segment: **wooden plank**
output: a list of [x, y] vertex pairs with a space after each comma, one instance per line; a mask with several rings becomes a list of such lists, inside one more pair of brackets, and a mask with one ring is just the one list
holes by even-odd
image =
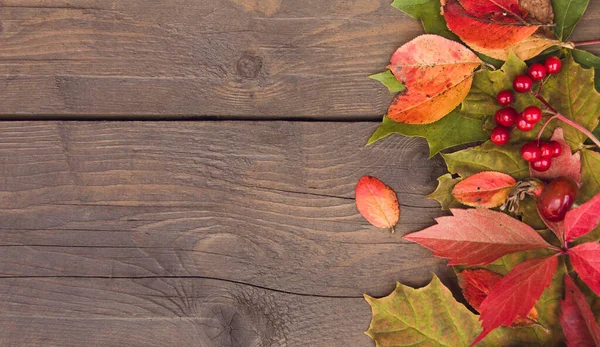
[[[321, 1], [245, 0], [166, 0], [150, 3], [144, 0], [3, 0], [0, 9], [0, 116], [41, 117], [71, 116], [76, 117], [192, 117], [217, 116], [249, 118], [379, 119], [392, 98], [385, 88], [366, 78], [370, 74], [383, 70], [393, 50], [422, 32], [419, 22], [390, 7], [390, 0]], [[592, 1], [587, 14], [575, 32], [574, 41], [598, 38], [597, 22], [600, 17], [600, 2]]]
[[[423, 140], [395, 137], [365, 149], [365, 142], [376, 123], [280, 122], [0, 122], [0, 325], [0, 345], [55, 346], [141, 346], [152, 340], [157, 345], [244, 346], [313, 346], [366, 345], [369, 339], [362, 334], [370, 321], [369, 308], [361, 299], [362, 292], [381, 297], [393, 289], [396, 281], [419, 286], [429, 281], [433, 271], [449, 282], [452, 276], [444, 264], [421, 247], [402, 241], [403, 234], [426, 227], [441, 213], [436, 203], [424, 197], [435, 188], [435, 178], [445, 171], [440, 159], [427, 160], [427, 147]], [[397, 190], [403, 213], [395, 235], [368, 225], [357, 213], [353, 198], [355, 182], [364, 174], [376, 175]], [[214, 315], [221, 299], [226, 300], [225, 316], [244, 315], [239, 328], [226, 331], [245, 341], [258, 339], [256, 343], [208, 343], [221, 337]], [[287, 315], [277, 328], [270, 327], [276, 320], [268, 315], [258, 320], [231, 302], [247, 296], [271, 302], [279, 310], [273, 316]], [[121, 339], [128, 333], [132, 341]]]
[[45, 279], [5, 279], [0, 281], [0, 346], [78, 347], [83, 346], [111, 347], [184, 346], [215, 347], [286, 346], [368, 346], [372, 344], [364, 333], [369, 324], [371, 312], [363, 298], [343, 298], [294, 295], [216, 280], [159, 278], [149, 279], [80, 279], [49, 278]]

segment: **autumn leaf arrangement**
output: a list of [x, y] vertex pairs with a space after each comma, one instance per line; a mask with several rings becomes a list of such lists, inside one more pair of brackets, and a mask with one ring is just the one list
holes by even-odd
[[[392, 56], [387, 70], [370, 77], [385, 85], [395, 96], [382, 123], [369, 140], [370, 145], [392, 134], [424, 137], [428, 142], [431, 156], [441, 154], [449, 171], [438, 179], [438, 187], [429, 197], [437, 200], [448, 215], [436, 219], [437, 224], [418, 232], [404, 235], [405, 239], [428, 248], [435, 256], [447, 259], [457, 274], [462, 293], [471, 309], [457, 301], [436, 276], [427, 287], [415, 289], [399, 284], [389, 296], [378, 299], [365, 295], [373, 314], [367, 334], [380, 346], [600, 346], [600, 140], [599, 116], [600, 109], [600, 58], [580, 48], [600, 41], [572, 43], [568, 39], [588, 6], [589, 0], [394, 0], [392, 6], [421, 21], [426, 33], [401, 46]], [[393, 190], [375, 177], [365, 176], [356, 185], [356, 203], [359, 211], [372, 225], [393, 231], [400, 214], [397, 197]]]

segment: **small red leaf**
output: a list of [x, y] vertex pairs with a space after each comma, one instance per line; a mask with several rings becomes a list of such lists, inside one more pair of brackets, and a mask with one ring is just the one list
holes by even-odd
[[464, 205], [476, 207], [492, 208], [500, 206], [506, 201], [511, 190], [516, 184], [516, 180], [509, 175], [500, 172], [488, 171], [478, 173], [467, 178], [457, 184], [452, 191], [453, 196]]
[[545, 288], [549, 286], [558, 264], [558, 259], [555, 255], [547, 258], [539, 258], [527, 261], [516, 266], [494, 286], [489, 294], [481, 305], [481, 312], [480, 321], [482, 321], [483, 331], [472, 344], [473, 346], [480, 341], [492, 331], [497, 328], [503, 325], [508, 326], [514, 322], [517, 317], [527, 315], [533, 307], [535, 303], [541, 296]]
[[361, 214], [368, 222], [377, 227], [382, 228], [387, 228], [392, 229], [398, 223], [400, 211], [396, 194], [393, 190], [377, 178], [369, 176], [364, 176], [358, 182], [356, 186], [356, 206]]
[[533, 228], [503, 213], [485, 209], [452, 209], [453, 216], [440, 217], [436, 219], [438, 224], [418, 232], [403, 236], [408, 240], [419, 244], [433, 251], [435, 256], [450, 259], [449, 265], [475, 265], [488, 264], [507, 254], [528, 250], [551, 247]]
[[449, 29], [459, 36], [464, 42], [476, 50], [480, 48], [487, 49], [503, 49], [520, 42], [533, 34], [540, 27], [536, 25], [531, 25], [526, 22], [526, 11], [519, 6], [518, 0], [441, 0], [443, 14]]
[[471, 51], [461, 44], [437, 35], [421, 35], [401, 47], [393, 54], [389, 68], [398, 80], [405, 85], [406, 90], [396, 96], [389, 108], [387, 116], [395, 121], [410, 124], [427, 124], [437, 121], [457, 107], [463, 100], [469, 92], [473, 77], [473, 70], [482, 64], [481, 60]]
[[583, 281], [598, 295], [600, 295], [600, 244], [596, 242], [589, 242], [577, 246], [568, 250], [568, 251], [573, 267]]
[[542, 172], [536, 171], [530, 166], [530, 176], [536, 178], [548, 181], [561, 177], [568, 178], [579, 185], [581, 181], [581, 166], [580, 153], [572, 154], [570, 146], [565, 142], [562, 128], [556, 128], [551, 140], [561, 143], [562, 148], [562, 152], [560, 156], [552, 159], [552, 164], [549, 170]]
[[570, 242], [571, 241], [586, 234], [594, 229], [600, 221], [600, 194], [598, 194], [590, 200], [579, 207], [568, 211], [564, 220], [566, 235], [566, 241]]
[[565, 274], [564, 278], [565, 282], [565, 299], [561, 301], [561, 309], [560, 320], [567, 343], [567, 346], [600, 346], [600, 330], [595, 321], [595, 318], [588, 304], [584, 295], [569, 276]]

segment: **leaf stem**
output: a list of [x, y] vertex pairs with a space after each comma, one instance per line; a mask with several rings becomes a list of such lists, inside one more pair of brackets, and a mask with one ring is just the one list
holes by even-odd
[[585, 46], [594, 45], [600, 44], [600, 40], [591, 40], [587, 41], [576, 42], [573, 44], [577, 47]]
[[[543, 103], [554, 116], [549, 119], [541, 130], [543, 131], [549, 122], [555, 118], [557, 118], [563, 122], [573, 127], [585, 135], [590, 139], [600, 148], [600, 140], [593, 135], [590, 131], [581, 125], [569, 119], [560, 113], [556, 110], [545, 100], [541, 94], [537, 93], [532, 93], [539, 101]], [[538, 140], [541, 133], [541, 131], [538, 135]]]

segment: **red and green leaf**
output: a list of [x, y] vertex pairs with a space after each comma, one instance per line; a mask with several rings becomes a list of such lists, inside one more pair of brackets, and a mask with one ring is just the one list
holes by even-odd
[[393, 190], [377, 178], [370, 176], [364, 176], [358, 182], [356, 186], [356, 205], [360, 213], [368, 222], [377, 227], [382, 228], [389, 228], [393, 231], [393, 227], [398, 223], [400, 212], [397, 196]]
[[453, 196], [460, 202], [465, 205], [475, 207], [493, 208], [502, 205], [508, 197], [511, 190], [517, 184], [516, 180], [509, 175], [500, 172], [486, 171], [471, 176], [458, 183], [452, 190]]
[[442, 118], [456, 108], [468, 94], [472, 82], [474, 69], [481, 65], [481, 60], [470, 50], [457, 42], [435, 35], [421, 35], [401, 47], [393, 54], [389, 68], [396, 77], [396, 79], [404, 84], [406, 90], [396, 96], [389, 108], [387, 116], [397, 122], [412, 124], [427, 124], [432, 123]]
[[479, 48], [488, 49], [504, 49], [524, 40], [533, 34], [540, 26], [527, 23], [527, 14], [520, 6], [517, 0], [499, 0], [495, 1], [487, 0], [442, 0], [443, 15], [450, 30], [456, 34], [467, 44], [475, 50]]
[[480, 318], [484, 330], [477, 338], [472, 345], [476, 344], [495, 329], [503, 325], [508, 326], [514, 322], [517, 317], [527, 315], [533, 307], [535, 303], [541, 296], [545, 288], [549, 286], [556, 271], [558, 263], [558, 257], [552, 256], [547, 258], [538, 258], [520, 264], [516, 266], [494, 286], [489, 294], [481, 304], [481, 314]]
[[569, 276], [565, 274], [564, 278], [565, 284], [565, 297], [561, 302], [561, 310], [560, 319], [564, 334], [566, 338], [567, 346], [600, 346], [600, 329], [596, 323], [595, 318], [588, 304], [584, 295]]
[[568, 253], [573, 267], [583, 281], [598, 295], [600, 295], [600, 244], [595, 242], [590, 242], [579, 245], [568, 250]]
[[440, 217], [436, 219], [438, 224], [418, 232], [403, 236], [407, 240], [415, 242], [433, 251], [435, 256], [450, 259], [449, 265], [481, 265], [488, 264], [507, 254], [523, 251], [551, 247], [536, 231], [529, 226], [503, 213], [485, 209], [452, 209], [453, 216]]

